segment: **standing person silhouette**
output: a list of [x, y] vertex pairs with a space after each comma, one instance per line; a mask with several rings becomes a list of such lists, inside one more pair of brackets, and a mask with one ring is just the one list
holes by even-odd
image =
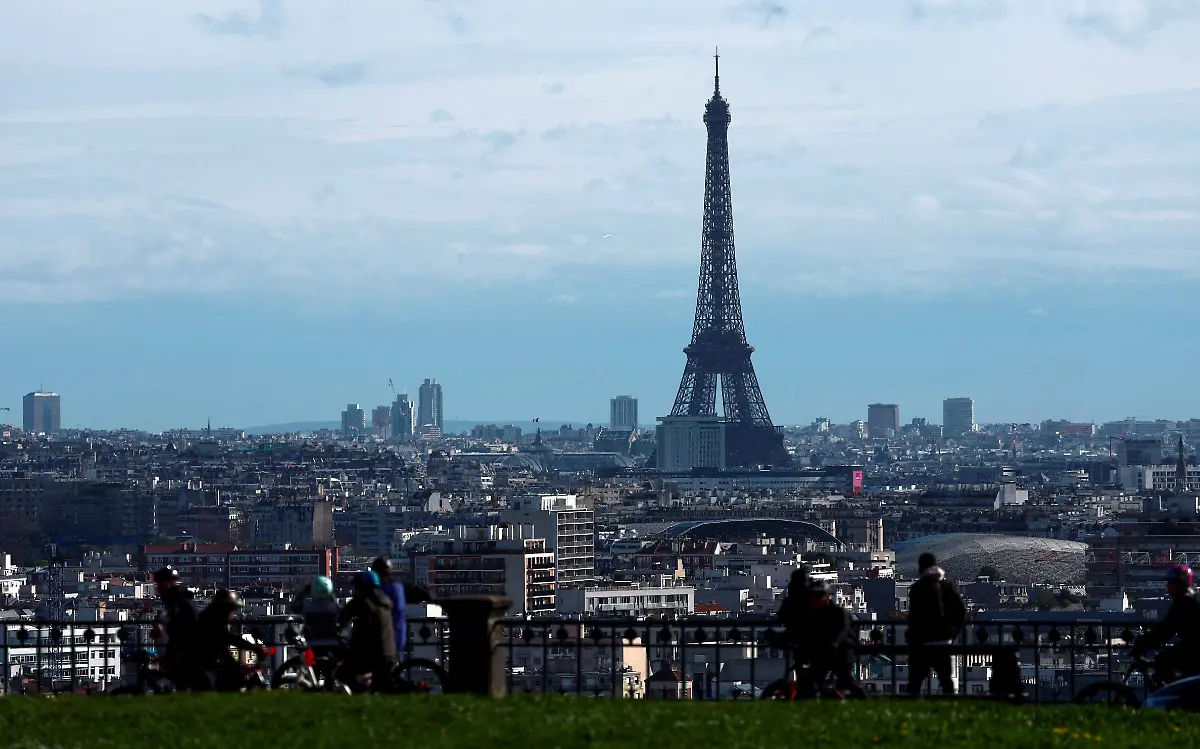
[[918, 565], [920, 577], [910, 588], [907, 635], [911, 650], [908, 661], [908, 680], [906, 690], [909, 696], [919, 696], [922, 684], [932, 671], [936, 672], [941, 690], [945, 694], [954, 694], [951, 655], [943, 649], [940, 653], [937, 646], [951, 644], [958, 635], [965, 622], [966, 610], [962, 600], [954, 586], [946, 577], [933, 554], [925, 553], [919, 557]]

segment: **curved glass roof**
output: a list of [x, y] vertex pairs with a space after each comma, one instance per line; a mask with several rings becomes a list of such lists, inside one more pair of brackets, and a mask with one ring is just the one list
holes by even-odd
[[684, 521], [670, 526], [663, 531], [664, 535], [681, 538], [685, 537], [724, 540], [735, 540], [768, 535], [792, 537], [796, 536], [808, 538], [818, 542], [835, 544], [841, 546], [842, 542], [833, 535], [819, 526], [809, 522], [785, 519], [761, 518], [730, 518], [706, 520]]

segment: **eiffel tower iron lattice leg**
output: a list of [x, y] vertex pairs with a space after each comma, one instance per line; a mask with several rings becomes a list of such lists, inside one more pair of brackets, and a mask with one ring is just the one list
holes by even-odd
[[755, 349], [746, 342], [736, 267], [728, 147], [729, 105], [719, 91], [719, 66], [714, 77], [714, 95], [706, 104], [704, 120], [708, 133], [701, 262], [694, 328], [690, 345], [684, 351], [688, 358], [671, 416], [718, 416], [716, 400], [719, 381], [725, 421], [726, 465], [734, 468], [758, 465], [786, 465], [790, 462], [779, 431], [773, 426], [750, 358]]

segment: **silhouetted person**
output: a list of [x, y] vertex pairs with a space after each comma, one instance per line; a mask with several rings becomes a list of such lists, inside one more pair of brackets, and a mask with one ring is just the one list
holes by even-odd
[[965, 623], [966, 609], [955, 587], [947, 580], [934, 555], [927, 553], [920, 555], [918, 565], [921, 577], [910, 587], [907, 635], [911, 650], [908, 661], [907, 694], [919, 696], [924, 680], [929, 677], [931, 668], [936, 674], [943, 694], [954, 694], [951, 654], [938, 646], [952, 643]]
[[342, 668], [345, 683], [356, 683], [361, 676], [370, 673], [378, 688], [386, 688], [397, 659], [396, 643], [392, 617], [392, 603], [380, 587], [380, 581], [377, 573], [366, 569], [355, 577], [353, 597], [340, 612], [339, 623], [344, 626], [347, 622], [352, 624], [348, 656]]
[[428, 590], [415, 585], [395, 580], [390, 561], [387, 557], [378, 557], [372, 564], [372, 570], [378, 575], [381, 589], [391, 602], [392, 619], [397, 656], [405, 651], [407, 630], [407, 603], [423, 603], [431, 600]]
[[1171, 601], [1171, 606], [1164, 618], [1150, 630], [1136, 640], [1133, 647], [1133, 655], [1140, 656], [1150, 649], [1162, 647], [1174, 638], [1178, 637], [1178, 643], [1159, 652], [1154, 660], [1156, 674], [1165, 684], [1186, 676], [1200, 674], [1200, 602], [1194, 597], [1193, 574], [1188, 566], [1180, 564], [1170, 567], [1166, 574], [1167, 586]]
[[294, 599], [289, 607], [290, 611], [301, 615], [303, 622], [303, 629], [309, 648], [320, 649], [334, 647], [339, 644], [339, 618], [340, 610], [334, 595], [333, 582], [327, 576], [316, 576]]
[[155, 624], [156, 636], [164, 633], [167, 639], [160, 662], [160, 670], [180, 688], [185, 688], [192, 678], [188, 670], [188, 653], [194, 642], [197, 618], [191, 593], [180, 585], [180, 577], [177, 571], [166, 566], [153, 573], [153, 580], [163, 609]]
[[808, 594], [807, 588], [809, 580], [810, 570], [806, 565], [800, 563], [791, 574], [786, 591], [786, 595], [780, 606], [778, 617], [783, 624], [790, 637], [794, 626], [800, 622], [807, 604]]
[[853, 675], [854, 643], [853, 618], [847, 609], [831, 601], [828, 590], [822, 581], [809, 578], [807, 569], [801, 567], [794, 572], [789, 583], [787, 595], [780, 608], [779, 616], [784, 625], [788, 647], [792, 648], [801, 690], [810, 691], [823, 687], [829, 675], [833, 674], [837, 688], [854, 697], [862, 698], [866, 696]]
[[261, 645], [253, 644], [232, 631], [230, 626], [235, 615], [244, 606], [233, 591], [223, 589], [217, 591], [208, 605], [200, 614], [197, 620], [195, 649], [192, 653], [195, 671], [202, 676], [194, 686], [199, 689], [215, 689], [219, 691], [237, 691], [245, 685], [245, 669], [232, 653], [234, 649], [257, 654], [260, 658], [265, 657], [266, 651]]

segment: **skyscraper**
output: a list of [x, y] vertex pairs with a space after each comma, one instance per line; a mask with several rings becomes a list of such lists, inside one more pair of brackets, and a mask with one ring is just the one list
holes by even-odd
[[610, 430], [631, 431], [638, 429], [638, 399], [625, 395], [620, 395], [610, 400]]
[[425, 379], [419, 389], [418, 410], [418, 428], [428, 425], [432, 425], [441, 429], [443, 425], [443, 399], [442, 386], [434, 379]]
[[973, 399], [965, 397], [947, 398], [943, 402], [943, 435], [948, 438], [961, 436], [975, 431]]
[[900, 432], [900, 416], [898, 404], [890, 404], [876, 403], [868, 405], [867, 436], [872, 439], [893, 437]]
[[372, 412], [371, 421], [372, 431], [374, 434], [385, 438], [390, 436], [392, 419], [391, 418], [391, 408], [386, 405], [374, 407]]
[[349, 437], [362, 433], [366, 427], [366, 412], [356, 403], [347, 404], [346, 410], [342, 412], [342, 418], [341, 433], [343, 437]]
[[25, 395], [23, 399], [23, 428], [26, 432], [51, 434], [60, 431], [61, 425], [60, 395], [50, 392], [32, 392]]
[[407, 393], [400, 393], [392, 405], [392, 431], [391, 435], [393, 439], [405, 440], [413, 438], [417, 432], [414, 420], [415, 415], [414, 406]]

